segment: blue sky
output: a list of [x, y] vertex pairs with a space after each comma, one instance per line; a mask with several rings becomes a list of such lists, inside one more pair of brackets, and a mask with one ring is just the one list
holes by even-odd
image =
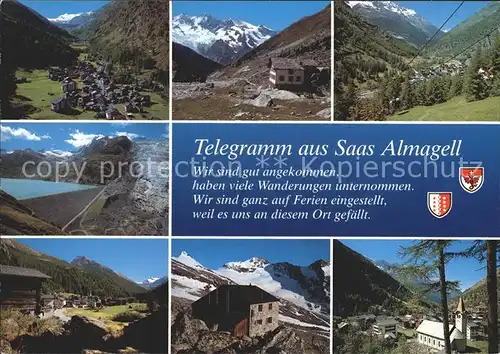
[[76, 256], [84, 256], [100, 263], [125, 276], [134, 281], [142, 281], [151, 277], [162, 277], [168, 275], [168, 240], [164, 239], [154, 240], [156, 239], [54, 239], [39, 238], [35, 239], [16, 239], [19, 241], [38, 251], [64, 260], [70, 263]]
[[21, 0], [22, 3], [28, 6], [47, 18], [55, 18], [61, 15], [66, 13], [70, 14], [85, 13], [96, 10], [108, 3], [108, 1], [49, 1], [43, 0], [37, 1]]
[[[414, 10], [424, 17], [425, 19], [439, 28], [453, 12], [462, 1], [397, 1], [397, 3], [404, 7]], [[475, 13], [490, 2], [488, 1], [466, 1], [464, 4], [447, 24], [443, 29], [447, 31]]]
[[231, 261], [244, 261], [254, 257], [260, 257], [265, 259], [272, 263], [279, 262], [287, 262], [301, 266], [307, 266], [320, 259], [330, 260], [330, 240], [294, 240], [272, 239], [197, 239], [174, 239], [172, 242], [172, 256], [177, 257], [183, 251], [187, 252], [189, 255], [208, 268], [214, 269], [218, 268]]
[[88, 145], [94, 137], [101, 136], [112, 136], [123, 135], [127, 136], [133, 140], [140, 137], [153, 139], [157, 139], [168, 135], [168, 124], [164, 123], [72, 123], [2, 123], [0, 126], [0, 132], [1, 148], [7, 152], [19, 149], [31, 149], [36, 151], [45, 150], [76, 151], [83, 146]]
[[[383, 260], [392, 263], [400, 264], [405, 261], [399, 257], [398, 252], [401, 246], [407, 246], [412, 245], [413, 241], [397, 240], [341, 240], [343, 244], [370, 259], [374, 261], [378, 261]], [[466, 289], [473, 285], [480, 280], [486, 277], [486, 273], [485, 264], [481, 264], [474, 259], [467, 259], [462, 258], [450, 261], [446, 268], [446, 275], [449, 280], [456, 281], [460, 281], [462, 290]], [[449, 250], [455, 252], [463, 250], [470, 246], [472, 241], [456, 241]]]
[[327, 1], [291, 1], [287, 2], [279, 1], [175, 1], [173, 4], [173, 16], [181, 14], [200, 16], [206, 14], [222, 20], [230, 18], [242, 20], [255, 25], [264, 25], [274, 30], [281, 30], [289, 26], [304, 17], [317, 13], [326, 7], [331, 2]]

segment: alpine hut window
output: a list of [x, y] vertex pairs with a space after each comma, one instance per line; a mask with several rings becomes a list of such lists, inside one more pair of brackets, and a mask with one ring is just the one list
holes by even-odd
[[263, 311], [263, 305], [261, 304], [262, 305], [258, 305], [258, 311], [261, 312]]

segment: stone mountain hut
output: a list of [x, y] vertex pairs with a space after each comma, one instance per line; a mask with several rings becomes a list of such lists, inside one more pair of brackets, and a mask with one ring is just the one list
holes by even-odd
[[279, 299], [256, 286], [250, 285], [222, 285], [201, 298], [192, 304], [192, 312], [194, 317], [203, 320], [210, 327], [217, 326], [218, 331], [227, 331], [238, 337], [248, 336], [251, 337], [262, 336], [278, 327], [279, 311]]
[[274, 58], [270, 60], [270, 75], [269, 80], [271, 87], [276, 88], [289, 88], [298, 87], [304, 85], [304, 69], [297, 61], [289, 59], [281, 58]]

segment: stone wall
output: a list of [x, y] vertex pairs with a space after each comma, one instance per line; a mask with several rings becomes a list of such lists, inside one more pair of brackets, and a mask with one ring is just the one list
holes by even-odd
[[279, 312], [279, 302], [271, 302], [267, 303], [255, 304], [250, 305], [249, 332], [249, 337], [261, 336], [267, 333], [267, 332], [275, 330], [278, 326]]

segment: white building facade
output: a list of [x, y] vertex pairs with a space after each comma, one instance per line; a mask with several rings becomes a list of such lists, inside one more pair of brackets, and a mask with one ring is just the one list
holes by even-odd
[[[455, 312], [455, 324], [450, 324], [449, 328], [450, 340], [452, 350], [455, 350], [459, 352], [464, 352], [467, 347], [467, 313], [462, 299], [460, 296], [458, 306]], [[445, 347], [443, 322], [424, 320], [417, 329], [417, 337], [418, 343], [437, 350], [441, 350]]]

